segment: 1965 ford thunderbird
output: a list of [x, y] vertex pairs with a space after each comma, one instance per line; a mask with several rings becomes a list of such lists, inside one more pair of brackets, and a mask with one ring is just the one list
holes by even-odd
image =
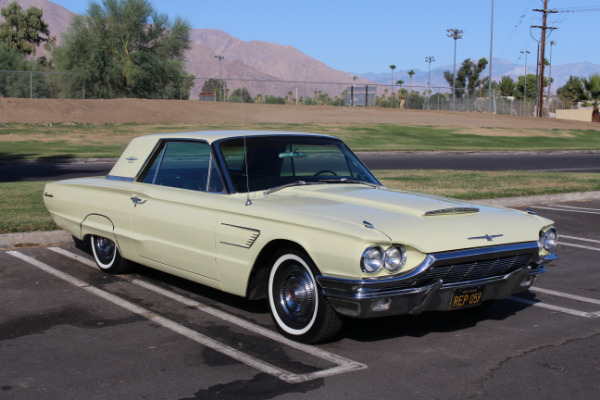
[[97, 266], [106, 273], [124, 273], [134, 262], [250, 299], [267, 299], [276, 328], [285, 336], [299, 341], [314, 343], [332, 338], [342, 326], [341, 316], [363, 318], [475, 307], [528, 289], [553, 259], [558, 236], [552, 221], [527, 212], [477, 205], [455, 200], [386, 189], [341, 140], [334, 137], [303, 133], [223, 131], [147, 135], [132, 140], [108, 176], [67, 180], [46, 184], [43, 201], [57, 224], [80, 240], [89, 240]]

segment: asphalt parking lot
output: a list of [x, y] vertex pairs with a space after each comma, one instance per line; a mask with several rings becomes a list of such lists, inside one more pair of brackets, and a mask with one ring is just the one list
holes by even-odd
[[561, 259], [550, 265], [531, 291], [496, 303], [487, 309], [384, 318], [366, 321], [351, 321], [338, 341], [316, 346], [300, 345], [286, 340], [276, 333], [265, 302], [251, 302], [140, 267], [134, 274], [113, 276], [99, 272], [85, 249], [69, 245], [57, 247], [28, 247], [0, 252], [0, 399], [95, 399], [114, 398], [143, 399], [242, 399], [352, 398], [461, 399], [469, 398], [504, 399], [512, 397], [535, 399], [597, 399], [600, 394], [600, 235], [600, 200], [529, 206], [539, 214], [554, 219], [561, 236], [558, 252]]

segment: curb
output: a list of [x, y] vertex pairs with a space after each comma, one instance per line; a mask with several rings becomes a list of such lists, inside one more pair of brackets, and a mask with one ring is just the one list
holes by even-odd
[[71, 234], [62, 230], [57, 230], [55, 231], [25, 232], [17, 233], [0, 234], [0, 250], [5, 250], [23, 247], [52, 246], [56, 246], [71, 243], [73, 240]]
[[[0, 234], [0, 250], [6, 250], [23, 247], [50, 246], [55, 246], [73, 243], [72, 235], [66, 231], [60, 230], [56, 231], [31, 232]], [[600, 191], [593, 191], [589, 192], [582, 192], [548, 195], [521, 197], [514, 197], [493, 199], [477, 200], [470, 202], [484, 205], [504, 207], [510, 207], [521, 206], [559, 202], [593, 200], [600, 200]]]

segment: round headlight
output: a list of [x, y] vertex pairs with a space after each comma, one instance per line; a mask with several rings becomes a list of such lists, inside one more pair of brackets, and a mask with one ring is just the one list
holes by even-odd
[[403, 267], [406, 262], [406, 252], [403, 246], [393, 246], [386, 250], [385, 255], [385, 259], [384, 266], [388, 271], [393, 272]]
[[368, 247], [363, 253], [361, 259], [361, 268], [364, 272], [372, 274], [377, 272], [381, 270], [383, 266], [384, 252], [380, 247]]
[[556, 246], [557, 244], [558, 236], [557, 232], [555, 228], [551, 228], [546, 231], [541, 232], [540, 237], [541, 245], [544, 250], [549, 251], [553, 250]]

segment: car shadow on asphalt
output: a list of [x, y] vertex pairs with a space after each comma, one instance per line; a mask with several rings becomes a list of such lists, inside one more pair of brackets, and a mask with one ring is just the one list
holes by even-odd
[[[464, 330], [474, 327], [484, 321], [501, 321], [513, 316], [531, 306], [505, 299], [491, 302], [482, 306], [468, 309], [451, 311], [431, 311], [416, 315], [404, 315], [376, 318], [367, 320], [347, 319], [342, 335], [346, 338], [361, 342], [371, 342], [402, 337], [423, 337], [432, 333], [446, 333]], [[534, 299], [535, 295], [531, 293]]]
[[[488, 302], [479, 307], [452, 311], [431, 311], [416, 315], [403, 315], [366, 319], [344, 318], [344, 328], [332, 341], [347, 339], [360, 342], [372, 342], [403, 337], [423, 337], [432, 333], [455, 332], [471, 328], [484, 321], [500, 321], [511, 317], [532, 306], [525, 304], [505, 299]], [[250, 300], [156, 270], [135, 263], [133, 270], [127, 275], [137, 275], [165, 289], [176, 291], [199, 302], [233, 314], [269, 329], [275, 330], [275, 326], [271, 321], [269, 308], [267, 300]], [[82, 242], [76, 239], [76, 248], [92, 255], [88, 242]], [[518, 297], [534, 301], [536, 297], [535, 293], [528, 291], [518, 294]]]

